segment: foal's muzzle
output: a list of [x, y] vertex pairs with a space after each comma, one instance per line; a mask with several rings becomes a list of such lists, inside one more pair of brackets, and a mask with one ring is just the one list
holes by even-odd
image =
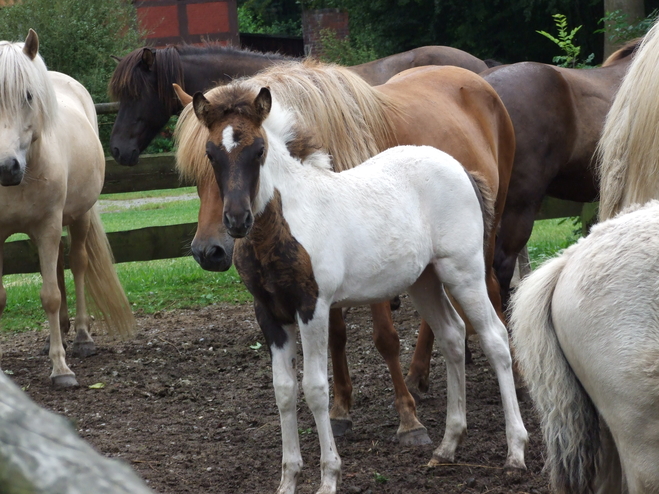
[[223, 216], [223, 223], [226, 228], [229, 235], [234, 238], [242, 238], [246, 236], [252, 228], [254, 221], [253, 216], [250, 210], [246, 210], [237, 214], [232, 214], [225, 212]]

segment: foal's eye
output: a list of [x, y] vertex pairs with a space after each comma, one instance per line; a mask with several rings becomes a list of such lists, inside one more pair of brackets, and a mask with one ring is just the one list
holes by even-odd
[[31, 92], [28, 91], [26, 95], [27, 97], [27, 101], [30, 102], [31, 102], [33, 97], [31, 93]]
[[263, 148], [261, 148], [258, 153], [257, 156], [259, 158], [263, 157], [265, 149]]

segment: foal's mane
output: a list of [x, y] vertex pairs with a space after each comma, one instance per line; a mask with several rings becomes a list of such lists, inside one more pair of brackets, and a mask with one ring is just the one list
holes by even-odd
[[32, 97], [30, 104], [37, 112], [42, 131], [48, 131], [53, 124], [58, 107], [55, 93], [44, 62], [40, 55], [36, 56], [34, 60], [30, 60], [23, 52], [24, 42], [18, 42], [14, 43], [6, 41], [0, 41], [0, 114], [11, 119], [20, 115], [28, 94]]
[[628, 42], [619, 49], [613, 53], [603, 62], [602, 67], [606, 67], [611, 65], [621, 60], [634, 55], [642, 43], [644, 38], [640, 37], [641, 38], [636, 38]]
[[[297, 124], [302, 130], [312, 132], [315, 141], [332, 156], [334, 171], [340, 171], [354, 167], [388, 147], [394, 138], [394, 132], [386, 111], [398, 111], [394, 103], [355, 74], [345, 68], [331, 64], [325, 64], [312, 60], [300, 62], [286, 62], [274, 65], [253, 77], [241, 79], [224, 86], [217, 87], [207, 92], [206, 97], [212, 104], [216, 103], [235, 87], [245, 88], [255, 97], [261, 87], [269, 87], [273, 97], [281, 107], [292, 111]], [[182, 176], [200, 183], [213, 177], [212, 169], [204, 153], [209, 132], [197, 119], [189, 104], [180, 116], [175, 133], [178, 145], [177, 166]]]
[[657, 82], [659, 78], [659, 24], [655, 23], [643, 40], [631, 64], [609, 111], [598, 146], [598, 153], [600, 160], [600, 219], [607, 219], [625, 206], [634, 203], [643, 203], [653, 198], [657, 198], [659, 193], [659, 99], [657, 95]]

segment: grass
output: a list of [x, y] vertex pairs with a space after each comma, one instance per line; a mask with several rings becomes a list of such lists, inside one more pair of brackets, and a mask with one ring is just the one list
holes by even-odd
[[[117, 272], [135, 312], [151, 314], [164, 310], [201, 307], [220, 302], [245, 303], [251, 300], [234, 267], [224, 273], [213, 273], [202, 270], [191, 257], [174, 259], [117, 264]], [[101, 217], [107, 232], [119, 231], [150, 226], [161, 226], [196, 221], [199, 203], [193, 188], [108, 195], [102, 196], [104, 212]], [[39, 274], [6, 275], [2, 280], [7, 288], [7, 307], [1, 321], [2, 330], [17, 331], [30, 330], [46, 326], [45, 315], [41, 306], [39, 294], [41, 279]], [[536, 222], [529, 244], [529, 251], [533, 268], [579, 238], [572, 232], [577, 228], [568, 220], [545, 220]], [[166, 198], [176, 198], [171, 202], [153, 203], [123, 207], [121, 201], [146, 198]], [[71, 273], [67, 270], [66, 274], [70, 312], [74, 312], [73, 286]]]

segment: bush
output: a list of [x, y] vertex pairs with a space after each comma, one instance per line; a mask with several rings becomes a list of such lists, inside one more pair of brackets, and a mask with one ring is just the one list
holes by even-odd
[[107, 84], [116, 64], [110, 57], [111, 55], [122, 56], [141, 45], [143, 34], [138, 27], [135, 8], [129, 0], [24, 0], [17, 5], [0, 9], [0, 39], [12, 41], [24, 40], [30, 27], [39, 34], [40, 52], [50, 70], [60, 71], [74, 77], [86, 87], [96, 102], [108, 101]]
[[365, 42], [358, 38], [338, 39], [335, 31], [328, 29], [323, 29], [320, 33], [320, 37], [322, 48], [322, 53], [321, 60], [325, 62], [331, 62], [346, 66], [352, 66], [368, 62], [378, 58], [374, 49]]

